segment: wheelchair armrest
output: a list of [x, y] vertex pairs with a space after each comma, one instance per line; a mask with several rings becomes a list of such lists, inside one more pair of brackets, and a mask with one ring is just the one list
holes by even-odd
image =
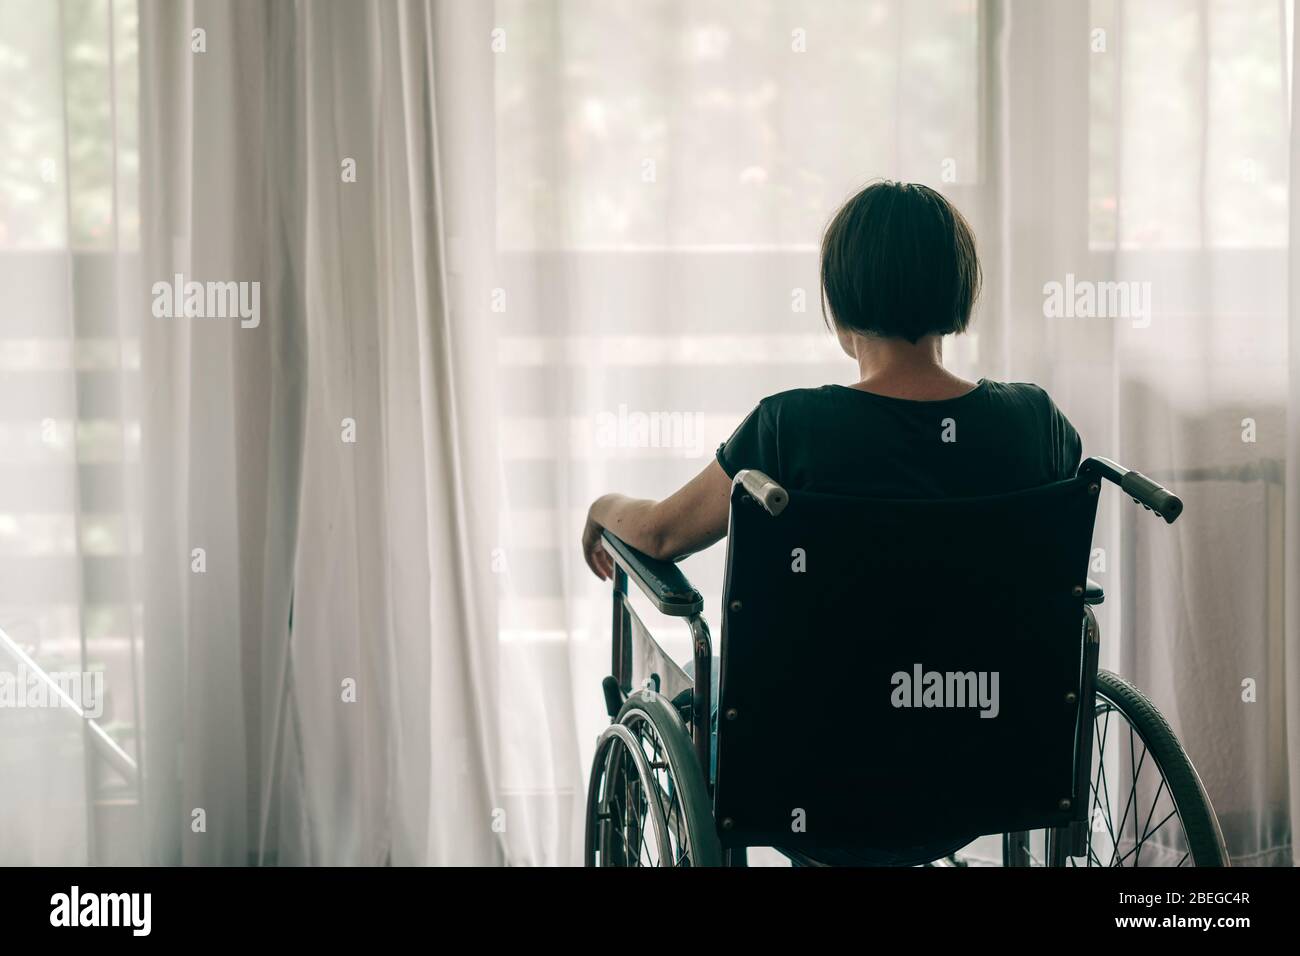
[[704, 604], [702, 595], [694, 589], [678, 566], [674, 562], [654, 559], [633, 548], [606, 529], [602, 534], [603, 546], [613, 559], [637, 584], [661, 613], [671, 616], [688, 616], [701, 613]]

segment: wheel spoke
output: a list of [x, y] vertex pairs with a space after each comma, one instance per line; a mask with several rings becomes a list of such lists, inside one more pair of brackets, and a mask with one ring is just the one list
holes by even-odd
[[[1118, 840], [1113, 827], [1113, 810], [1110, 799], [1110, 787], [1108, 778], [1105, 771], [1105, 744], [1107, 739], [1111, 713], [1113, 709], [1108, 706], [1105, 711], [1105, 721], [1100, 745], [1096, 749], [1101, 787], [1101, 794], [1105, 799], [1106, 810], [1104, 819], [1106, 824], [1107, 832], [1113, 848], [1118, 845]], [[1093, 829], [1090, 821], [1089, 839], [1091, 844]], [[1100, 807], [1101, 800], [1097, 800], [1097, 806]], [[1098, 866], [1102, 865], [1098, 856]]]
[[[1117, 697], [1100, 687], [1094, 721], [1094, 756], [1092, 804], [1093, 818], [1089, 825], [1088, 866], [1136, 867], [1143, 865], [1160, 865], [1171, 857], [1166, 853], [1186, 848], [1173, 866], [1197, 865], [1183, 820], [1186, 808], [1179, 803], [1188, 797], [1175, 792], [1173, 781], [1158, 755], [1164, 752], [1153, 748], [1149, 734], [1169, 731], [1148, 723], [1139, 711], [1131, 719], [1126, 695]], [[1112, 779], [1114, 768], [1106, 769], [1109, 761], [1122, 768], [1125, 761], [1123, 737], [1127, 735], [1127, 779], [1121, 771]], [[1101, 851], [1098, 827], [1103, 826], [1112, 846], [1108, 854]], [[1109, 733], [1111, 712], [1124, 722], [1113, 738]], [[1150, 764], [1155, 775], [1155, 785], [1143, 783], [1144, 772]], [[1107, 754], [1107, 746], [1113, 739], [1112, 752]], [[1117, 822], [1114, 811], [1121, 810]]]
[[633, 711], [617, 727], [617, 733], [607, 734], [594, 762], [595, 777], [589, 789], [587, 863], [607, 867], [691, 867], [697, 864], [693, 857], [693, 818], [688, 815], [675, 774], [669, 742], [649, 714]]
[[[1147, 839], [1154, 831], [1150, 829], [1150, 823], [1153, 817], [1161, 795], [1166, 788], [1167, 782], [1162, 773], [1160, 779], [1161, 780], [1142, 828], [1142, 835], [1139, 841], [1139, 846], [1147, 840]], [[1164, 821], [1155, 828], [1157, 830], [1162, 826]]]
[[[1099, 692], [1093, 719], [1093, 765], [1090, 769], [1090, 814], [1084, 850], [1079, 856], [1066, 856], [1064, 865], [1074, 867], [1125, 867], [1142, 865], [1144, 849], [1148, 863], [1158, 863], [1163, 857], [1152, 848], [1158, 843], [1161, 850], [1179, 847], [1179, 840], [1187, 840], [1179, 804], [1170, 780], [1141, 728], [1111, 696]], [[1174, 866], [1196, 865], [1190, 845]], [[1024, 848], [1031, 865], [1041, 865], [1039, 858]], [[1111, 733], [1112, 713], [1121, 724]], [[1149, 780], [1154, 771], [1155, 784], [1143, 784], [1144, 776]], [[1051, 856], [1051, 834], [1045, 830]], [[1170, 831], [1171, 824], [1179, 828], [1175, 834]], [[1109, 849], [1102, 845], [1109, 840]]]
[[[685, 817], [678, 788], [673, 776], [672, 765], [661, 736], [652, 721], [640, 715], [632, 715], [627, 725], [633, 734], [650, 770], [650, 778], [641, 785], [647, 815], [657, 808], [665, 825], [668, 842], [666, 856], [657, 863], [661, 866], [690, 866], [689, 824]], [[648, 852], [650, 841], [643, 841]], [[643, 819], [642, 830], [649, 823]]]
[[[1127, 859], [1129, 856], [1133, 856], [1139, 852], [1141, 847], [1141, 843], [1138, 843], [1134, 848], [1127, 853], [1125, 855], [1122, 859]], [[1156, 829], [1163, 825], [1167, 820], [1176, 815], [1176, 809], [1172, 811], [1158, 824]], [[1137, 864], [1135, 855], [1135, 861], [1134, 866], [1138, 865]], [[1122, 861], [1119, 865], [1122, 865]]]
[[[1130, 723], [1129, 728], [1129, 739], [1131, 778], [1131, 789], [1129, 797], [1125, 802], [1124, 812], [1117, 830], [1121, 839], [1131, 808], [1134, 813], [1134, 827], [1135, 841], [1137, 836], [1137, 817], [1138, 813], [1136, 809], [1137, 783], [1146, 754], [1146, 749], [1144, 745], [1141, 759], [1134, 765], [1133, 759], [1134, 743], [1134, 730]], [[1120, 848], [1117, 840], [1112, 857], [1111, 867], [1121, 865], [1115, 861], [1115, 854], [1119, 853]]]

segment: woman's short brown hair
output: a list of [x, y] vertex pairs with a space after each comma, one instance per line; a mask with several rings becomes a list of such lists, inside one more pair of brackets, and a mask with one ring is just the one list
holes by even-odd
[[827, 228], [821, 247], [822, 311], [838, 328], [857, 333], [902, 338], [914, 343], [926, 335], [958, 333], [966, 330], [982, 279], [973, 232], [961, 213], [941, 194], [923, 185], [883, 181], [870, 184], [841, 206]]

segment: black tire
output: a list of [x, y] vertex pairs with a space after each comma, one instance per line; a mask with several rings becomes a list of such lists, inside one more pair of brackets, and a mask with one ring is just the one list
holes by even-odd
[[598, 741], [588, 789], [584, 862], [588, 866], [722, 866], [722, 853], [711, 810], [706, 782], [693, 749], [690, 735], [672, 703], [655, 691], [641, 690], [632, 695], [622, 706], [617, 717]]
[[[1213, 867], [1230, 865], [1215, 813], [1197, 772], [1166, 720], [1148, 697], [1126, 680], [1109, 671], [1099, 670], [1097, 676], [1091, 780], [1085, 856], [1066, 856], [1066, 831], [1004, 834], [1003, 861], [1005, 866], [1143, 866], [1142, 846], [1167, 823], [1174, 820], [1179, 830], [1166, 832], [1154, 845], [1156, 863], [1149, 851], [1146, 865]], [[1104, 776], [1105, 759], [1119, 762], [1121, 772], [1127, 754], [1130, 788], [1127, 796], [1111, 805], [1110, 793], [1117, 787]], [[1150, 760], [1159, 776], [1147, 775], [1148, 784], [1159, 781], [1144, 824], [1136, 785]], [[1132, 842], [1125, 837], [1130, 822], [1134, 828]], [[1128, 740], [1124, 740], [1122, 723], [1128, 727]], [[1120, 779], [1117, 793], [1122, 795], [1124, 780]], [[1158, 817], [1157, 827], [1149, 826]]]
[[[1097, 708], [1099, 713], [1107, 703], [1123, 716], [1157, 765], [1167, 787], [1185, 839], [1189, 862], [1198, 867], [1228, 866], [1229, 861], [1215, 812], [1197, 772], [1165, 718], [1146, 695], [1122, 677], [1103, 669], [1097, 673]], [[1101, 743], [1095, 740], [1094, 749]]]

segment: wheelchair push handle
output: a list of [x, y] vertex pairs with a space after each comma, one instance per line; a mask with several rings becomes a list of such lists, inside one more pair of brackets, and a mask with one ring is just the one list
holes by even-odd
[[1090, 458], [1079, 467], [1081, 473], [1099, 476], [1119, 485], [1122, 490], [1136, 501], [1171, 524], [1178, 518], [1183, 509], [1183, 502], [1178, 496], [1155, 481], [1136, 471], [1127, 469], [1106, 458]]
[[1172, 523], [1181, 514], [1183, 504], [1180, 498], [1151, 479], [1135, 471], [1129, 471], [1121, 481], [1120, 486], [1129, 495], [1164, 518], [1168, 523]]
[[736, 473], [733, 484], [739, 483], [748, 494], [758, 502], [771, 516], [776, 517], [783, 511], [789, 501], [789, 496], [784, 488], [764, 473], [755, 469], [742, 469]]

